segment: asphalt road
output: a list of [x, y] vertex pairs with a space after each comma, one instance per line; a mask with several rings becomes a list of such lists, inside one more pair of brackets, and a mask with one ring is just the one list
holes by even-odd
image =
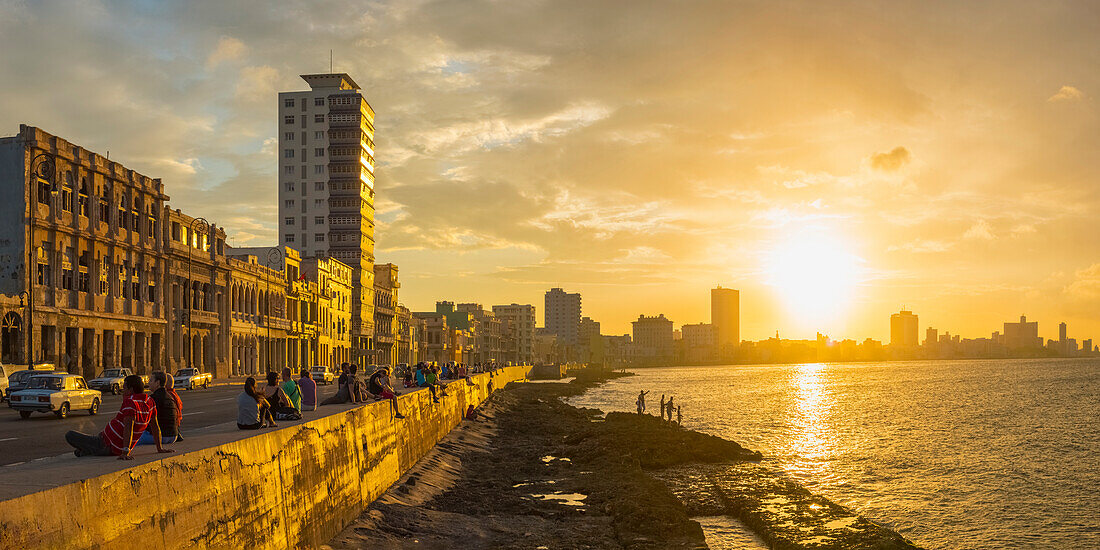
[[[19, 464], [36, 459], [72, 452], [72, 448], [64, 440], [65, 433], [71, 429], [90, 434], [99, 433], [115, 415], [121, 405], [122, 396], [104, 393], [99, 413], [93, 417], [85, 411], [72, 411], [67, 419], [59, 419], [53, 414], [35, 413], [28, 419], [22, 420], [17, 411], [9, 407], [7, 402], [0, 404], [0, 467]], [[240, 384], [229, 386], [215, 386], [208, 389], [186, 390], [179, 391], [183, 403], [184, 417], [180, 432], [186, 437], [190, 430], [237, 420], [236, 396], [243, 390]], [[336, 392], [336, 385], [318, 386], [319, 401]]]

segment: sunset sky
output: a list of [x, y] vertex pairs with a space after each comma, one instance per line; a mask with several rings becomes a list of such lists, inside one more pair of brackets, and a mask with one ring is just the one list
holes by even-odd
[[432, 309], [435, 300], [534, 303], [542, 316], [543, 291], [555, 285], [583, 294], [583, 313], [603, 323], [604, 334], [623, 334], [637, 315], [663, 313], [678, 324], [709, 321], [709, 288], [719, 284], [742, 290], [742, 337], [756, 340], [771, 335], [889, 338], [888, 316], [904, 305], [920, 315], [920, 326], [983, 337], [1022, 314], [1040, 322], [1040, 335], [1056, 338], [1058, 321], [1068, 321], [1072, 338], [1100, 337], [1100, 118], [1100, 4], [1085, 2], [706, 2], [700, 1], [178, 2], [0, 2], [0, 135], [14, 135], [20, 123], [34, 124], [165, 182], [171, 205], [223, 225], [235, 246], [273, 245], [277, 228], [276, 93], [306, 88], [298, 74], [327, 72], [331, 48], [336, 71], [352, 74], [377, 113], [377, 260], [400, 265], [401, 301], [414, 310]]

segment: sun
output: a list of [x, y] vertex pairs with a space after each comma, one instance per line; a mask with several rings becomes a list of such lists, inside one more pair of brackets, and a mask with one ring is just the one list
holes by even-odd
[[864, 275], [863, 260], [853, 253], [846, 242], [824, 229], [807, 229], [791, 236], [777, 244], [765, 254], [765, 267], [766, 281], [786, 304], [798, 325], [825, 328], [829, 325], [835, 326], [841, 322]]

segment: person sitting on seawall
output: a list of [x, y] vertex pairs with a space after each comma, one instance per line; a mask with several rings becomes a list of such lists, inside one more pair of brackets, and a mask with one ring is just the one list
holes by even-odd
[[182, 433], [180, 429], [182, 423], [183, 413], [183, 405], [181, 397], [174, 387], [174, 380], [170, 373], [165, 372], [165, 389], [168, 396], [175, 402], [177, 411], [176, 424], [176, 441], [183, 441]]
[[377, 369], [370, 377], [368, 383], [368, 391], [372, 394], [379, 398], [390, 400], [394, 418], [401, 419], [406, 418], [399, 411], [396, 400], [396, 394], [389, 382], [390, 374], [389, 368], [384, 366]]
[[288, 397], [279, 383], [279, 376], [274, 372], [267, 372], [267, 384], [264, 391], [264, 396], [268, 401], [273, 417], [278, 420], [300, 420], [300, 413], [292, 405]]
[[168, 453], [173, 451], [162, 446], [162, 434], [156, 418], [156, 408], [152, 399], [144, 393], [144, 382], [139, 375], [130, 375], [123, 380], [123, 400], [119, 411], [115, 418], [110, 421], [105, 429], [98, 435], [90, 435], [70, 430], [65, 436], [66, 441], [75, 448], [74, 455], [79, 456], [117, 456], [121, 460], [133, 460], [132, 451], [138, 439], [148, 426], [152, 425], [154, 441], [158, 453]]
[[283, 392], [287, 397], [290, 406], [294, 408], [296, 412], [300, 415], [302, 402], [302, 392], [296, 381], [292, 379], [292, 372], [290, 368], [284, 368], [282, 372], [282, 381], [281, 388]]
[[411, 388], [417, 386], [414, 376], [411, 370], [407, 370], [404, 377], [403, 384], [404, 388]]
[[[167, 391], [168, 377], [165, 372], [154, 372], [149, 386], [152, 391], [150, 396], [155, 406], [156, 416], [156, 424], [160, 427], [161, 435], [161, 443], [166, 444], [177, 442], [177, 435], [179, 411], [175, 400], [171, 398]], [[145, 430], [138, 440], [137, 445], [149, 445], [154, 443], [153, 433], [149, 430]]]
[[415, 381], [416, 387], [427, 387], [425, 376], [426, 362], [419, 362], [416, 367], [415, 377]]
[[321, 405], [340, 404], [348, 403], [350, 400], [350, 391], [348, 387], [348, 363], [341, 363], [341, 374], [337, 381], [337, 393], [327, 398], [321, 402]]
[[266, 399], [256, 388], [256, 380], [253, 376], [245, 380], [244, 391], [238, 397], [238, 428], [242, 430], [252, 430], [267, 427], [277, 427]]
[[359, 366], [355, 364], [350, 364], [348, 381], [349, 393], [353, 403], [359, 403], [366, 402], [366, 392], [361, 381], [358, 376], [358, 372]]
[[303, 368], [300, 374], [298, 384], [301, 394], [301, 411], [315, 411], [317, 407], [317, 386], [315, 382], [312, 378], [308, 369]]

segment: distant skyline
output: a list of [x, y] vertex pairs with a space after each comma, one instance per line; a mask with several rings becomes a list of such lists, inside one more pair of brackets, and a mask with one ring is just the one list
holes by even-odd
[[889, 338], [889, 316], [904, 307], [920, 315], [920, 325], [978, 338], [1025, 314], [1051, 339], [1062, 320], [1079, 340], [1100, 333], [1100, 167], [1096, 36], [1100, 36], [1100, 6], [1091, 3], [1006, 1], [992, 4], [851, 2], [529, 3], [327, 1], [308, 4], [93, 2], [71, 4], [0, 2], [0, 48], [27, 54], [0, 56], [0, 135], [14, 135], [20, 122], [39, 126], [164, 181], [172, 205], [225, 226], [233, 246], [259, 246], [277, 243], [277, 92], [302, 88], [298, 75], [330, 68], [353, 75], [377, 114], [377, 260], [400, 265], [403, 301], [413, 310], [432, 310], [435, 300], [543, 304], [543, 292], [555, 286], [583, 294], [583, 314], [600, 322], [606, 334], [625, 334], [639, 314], [663, 314], [678, 325], [709, 320], [709, 289], [719, 285], [741, 290], [741, 338], [755, 340], [773, 335]]

